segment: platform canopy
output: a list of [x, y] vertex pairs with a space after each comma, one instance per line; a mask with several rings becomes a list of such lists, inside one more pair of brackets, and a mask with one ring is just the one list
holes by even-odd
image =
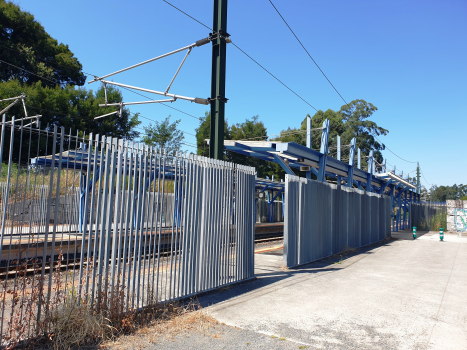
[[[224, 149], [226, 150], [254, 157], [260, 159], [277, 163], [290, 175], [295, 175], [294, 170], [300, 170], [304, 171], [308, 169], [317, 175], [320, 167], [320, 160], [324, 155], [318, 151], [314, 150], [293, 142], [267, 141], [252, 141], [224, 140]], [[359, 186], [368, 182], [369, 173], [349, 163], [344, 162], [326, 155], [325, 166], [325, 175], [328, 177], [335, 177], [339, 176], [347, 179], [350, 173], [353, 181]], [[371, 174], [371, 185], [381, 188], [385, 188], [389, 183], [393, 185], [397, 188], [416, 189], [415, 185], [390, 172], [381, 174]]]

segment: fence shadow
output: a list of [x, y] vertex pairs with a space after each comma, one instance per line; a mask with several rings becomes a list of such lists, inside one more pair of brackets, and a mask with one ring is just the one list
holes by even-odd
[[[199, 302], [202, 307], [207, 307], [216, 304], [221, 303], [248, 293], [256, 293], [265, 294], [271, 291], [265, 288], [274, 284], [278, 284], [276, 290], [285, 287], [300, 283], [311, 275], [336, 272], [344, 269], [367, 256], [375, 253], [374, 250], [380, 247], [391, 244], [394, 240], [387, 240], [356, 249], [353, 251], [341, 254], [336, 254], [332, 256], [291, 269], [283, 268], [271, 267], [271, 271], [262, 273], [255, 274], [256, 279], [246, 282], [222, 288], [220, 290], [209, 292], [198, 297]], [[346, 260], [355, 257], [361, 258], [347, 264]], [[269, 255], [278, 255], [272, 252], [270, 253], [262, 253]]]

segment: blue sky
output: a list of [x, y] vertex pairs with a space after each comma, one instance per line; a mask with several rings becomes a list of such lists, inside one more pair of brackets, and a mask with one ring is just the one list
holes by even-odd
[[[378, 109], [371, 119], [390, 132], [380, 139], [395, 153], [408, 161], [419, 161], [423, 172], [422, 184], [453, 185], [467, 182], [466, 148], [467, 115], [467, 4], [465, 0], [425, 1], [297, 1], [273, 0], [276, 6], [316, 61], [347, 102], [357, 99], [363, 99], [374, 104]], [[83, 65], [83, 71], [100, 76], [190, 44], [208, 35], [208, 30], [162, 1], [93, 1], [23, 0], [15, 2], [25, 10], [31, 12], [51, 36], [67, 44]], [[228, 6], [228, 32], [235, 43], [317, 109], [339, 109], [344, 103], [302, 49], [267, 0], [230, 0]], [[275, 134], [288, 127], [298, 127], [306, 114], [314, 115], [315, 111], [268, 75], [234, 47], [229, 44], [227, 56], [226, 116], [229, 124], [241, 122], [256, 115], [264, 122], [270, 135]], [[211, 45], [193, 49], [171, 89], [173, 93], [194, 97], [210, 97]], [[184, 52], [112, 77], [114, 81], [161, 91], [165, 90], [183, 57]], [[199, 121], [160, 105], [154, 104], [130, 108], [132, 112], [138, 112], [151, 119], [160, 120], [171, 114], [173, 119], [181, 119], [181, 130], [194, 134]], [[185, 1], [171, 0], [173, 4], [207, 25], [212, 26], [212, 0]], [[178, 99], [172, 106], [201, 118], [208, 108]], [[415, 169], [416, 164], [405, 162], [386, 150], [382, 153], [388, 162], [406, 173]], [[144, 100], [140, 96], [124, 91], [124, 100], [128, 102]], [[186, 142], [195, 143], [195, 137], [186, 134]], [[96, 89], [96, 82], [85, 87]]]

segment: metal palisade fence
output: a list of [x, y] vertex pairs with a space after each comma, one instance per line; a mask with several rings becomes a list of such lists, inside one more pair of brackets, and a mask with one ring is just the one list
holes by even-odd
[[1, 215], [0, 264], [1, 331], [3, 345], [14, 337], [25, 339], [39, 335], [44, 329], [38, 326], [66, 302], [86, 303], [90, 308], [115, 307], [122, 313], [163, 302], [186, 297], [254, 277], [254, 203], [255, 169], [185, 153], [167, 154], [164, 150], [124, 140], [97, 135], [65, 134], [64, 128], [44, 130], [14, 124], [10, 123], [3, 123], [1, 132], [0, 211]]
[[287, 267], [292, 267], [304, 264], [337, 254], [351, 249], [358, 248], [389, 238], [391, 234], [391, 204], [390, 197], [380, 194], [294, 176], [286, 175], [285, 208], [286, 212], [284, 224], [284, 262]]

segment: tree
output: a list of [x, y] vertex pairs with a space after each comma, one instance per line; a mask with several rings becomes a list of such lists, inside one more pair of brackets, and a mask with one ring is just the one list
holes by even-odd
[[[40, 128], [51, 131], [54, 125], [64, 128], [67, 134], [71, 131], [75, 136], [78, 131], [80, 136], [86, 136], [90, 133], [131, 140], [139, 136], [138, 132], [134, 131], [134, 127], [140, 124], [137, 113], [132, 115], [128, 109], [124, 108], [121, 116], [112, 115], [95, 120], [95, 117], [117, 110], [119, 107], [99, 107], [98, 105], [104, 102], [104, 92], [102, 87], [95, 94], [92, 90], [88, 91], [83, 88], [75, 88], [69, 85], [64, 88], [43, 86], [38, 82], [31, 86], [22, 84], [17, 80], [12, 80], [8, 82], [0, 82], [0, 99], [17, 96], [24, 92], [26, 96], [25, 100], [27, 111], [30, 117], [41, 113]], [[6, 121], [11, 120], [13, 115], [18, 120], [25, 116], [22, 104], [18, 103], [6, 112]], [[122, 96], [120, 91], [114, 88], [109, 88], [107, 94], [109, 103], [118, 103], [122, 101]], [[22, 144], [24, 149], [28, 149], [30, 145], [31, 154], [36, 154], [38, 143], [34, 139], [29, 146], [29, 138], [24, 138]], [[13, 160], [19, 160], [19, 139], [15, 138]], [[72, 141], [67, 138], [64, 142], [64, 149], [75, 148], [76, 144], [67, 144]], [[40, 151], [45, 150], [45, 138], [41, 137]], [[0, 102], [0, 110], [5, 107], [12, 101]], [[27, 152], [22, 152], [21, 161], [27, 161]], [[8, 145], [9, 136], [7, 132], [4, 144]], [[7, 152], [3, 153], [3, 160], [8, 159]], [[50, 142], [47, 150], [52, 150]], [[16, 121], [17, 125], [22, 123]], [[8, 150], [4, 147], [4, 152]]]
[[[231, 140], [260, 141], [266, 140], [267, 134], [267, 130], [262, 121], [259, 121], [259, 117], [258, 115], [246, 120], [242, 123], [238, 123], [230, 127], [229, 134]], [[265, 177], [271, 174], [271, 167], [273, 163], [253, 157], [233, 152], [227, 152], [228, 160], [235, 163], [253, 167], [255, 167], [258, 175], [258, 177]]]
[[[195, 129], [196, 133], [197, 143], [197, 154], [201, 156], [209, 157], [209, 146], [206, 140], [210, 140], [210, 131], [211, 117], [209, 112], [205, 112], [205, 117], [201, 118], [199, 128]], [[224, 139], [230, 139], [229, 134], [228, 122], [225, 119], [224, 128]], [[224, 160], [226, 157], [224, 154]]]
[[447, 200], [459, 200], [467, 196], [467, 185], [460, 184], [460, 185], [455, 184], [452, 186], [442, 186], [432, 185], [429, 192], [429, 197], [431, 201], [443, 202]]
[[170, 115], [161, 122], [156, 121], [155, 125], [150, 124], [148, 127], [144, 127], [146, 134], [143, 138], [143, 142], [148, 145], [157, 147], [165, 149], [168, 154], [172, 154], [172, 153], [180, 150], [181, 144], [184, 140], [184, 136], [183, 132], [178, 129], [178, 125], [181, 120], [179, 119], [172, 123], [169, 122], [171, 117]]
[[61, 84], [84, 85], [85, 77], [82, 72], [82, 65], [66, 45], [57, 41], [48, 34], [40, 23], [36, 21], [33, 15], [20, 9], [20, 7], [11, 2], [0, 0], [0, 59], [16, 67], [4, 63], [0, 64], [0, 80], [5, 81], [12, 79], [18, 79], [21, 83], [33, 84], [39, 81], [45, 85], [54, 86], [54, 83], [35, 75], [43, 76], [53, 81], [57, 81]]
[[[337, 112], [331, 109], [324, 111], [320, 110], [313, 115], [312, 120], [312, 129], [320, 128], [326, 119], [330, 119], [330, 128], [328, 142], [328, 155], [336, 158], [337, 136], [341, 136], [341, 160], [348, 162], [350, 141], [355, 137], [357, 142], [356, 147], [361, 149], [362, 155], [361, 164], [365, 170], [367, 167], [367, 160], [366, 156], [373, 150], [375, 160], [379, 163], [383, 162], [381, 151], [385, 149], [384, 144], [380, 144], [374, 136], [386, 135], [389, 131], [368, 120], [377, 109], [374, 105], [363, 100], [355, 100], [350, 103], [341, 107]], [[295, 142], [302, 145], [306, 145], [306, 138], [307, 117], [301, 122], [300, 129], [292, 128], [288, 128], [282, 131], [280, 136], [274, 140], [285, 142]], [[321, 138], [321, 131], [317, 132], [312, 132], [312, 149], [316, 150], [320, 150]]]
[[[53, 87], [43, 86], [38, 82], [33, 85], [22, 84], [17, 80], [11, 80], [7, 82], [0, 83], [0, 99], [17, 96], [23, 93], [27, 94], [25, 100], [29, 117], [41, 113], [41, 129], [48, 127], [50, 131], [53, 125], [65, 128], [67, 132], [71, 129], [75, 132], [85, 132], [127, 139], [131, 140], [139, 136], [139, 133], [133, 130], [139, 123], [138, 114], [131, 115], [129, 109], [124, 108], [121, 116], [113, 115], [95, 120], [95, 117], [120, 109], [117, 107], [98, 107], [104, 103], [104, 91], [102, 86], [95, 93], [91, 90], [69, 86], [62, 88], [58, 86]], [[123, 99], [121, 92], [113, 87], [107, 87], [107, 95], [108, 103], [121, 103]], [[20, 102], [7, 111], [7, 121], [14, 115], [17, 119], [24, 117], [24, 111]], [[6, 107], [11, 101], [0, 102], [0, 109]]]
[[355, 137], [357, 142], [357, 146], [364, 155], [368, 155], [372, 149], [374, 152], [374, 159], [379, 163], [383, 163], [383, 157], [381, 151], [385, 149], [385, 145], [380, 143], [376, 140], [375, 136], [387, 135], [389, 131], [388, 130], [378, 126], [375, 122], [368, 120], [377, 109], [374, 105], [363, 100], [358, 99], [342, 106], [338, 113], [343, 120], [345, 129], [341, 136], [343, 144], [350, 144], [351, 139]]

